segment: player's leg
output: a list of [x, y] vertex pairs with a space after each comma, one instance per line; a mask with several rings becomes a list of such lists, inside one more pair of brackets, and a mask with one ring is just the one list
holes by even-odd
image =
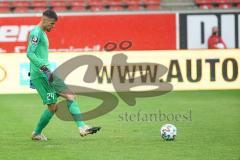
[[48, 104], [48, 108], [43, 111], [41, 116], [40, 117], [40, 118], [34, 131], [32, 135], [32, 139], [35, 140], [47, 140], [47, 137], [42, 134], [42, 131], [47, 125], [53, 116], [56, 110], [56, 104]]
[[[69, 111], [73, 116], [74, 119], [74, 115], [81, 115], [80, 108], [74, 99], [74, 94], [69, 90], [67, 86], [61, 78], [60, 78], [56, 75], [54, 75], [54, 79], [52, 83], [51, 84], [58, 94], [60, 96], [61, 96], [67, 100], [67, 106]], [[80, 119], [75, 119], [75, 121], [77, 125], [78, 129], [79, 128], [87, 125], [82, 121]], [[77, 117], [79, 118], [79, 116]]]
[[35, 129], [32, 135], [32, 139], [35, 140], [47, 140], [47, 139], [44, 135], [43, 137], [42, 131], [47, 125], [54, 114], [57, 108], [56, 101], [57, 103], [57, 98], [56, 94], [54, 90], [44, 78], [37, 78], [39, 79], [32, 80], [32, 82], [34, 86], [37, 90], [39, 95], [41, 96], [43, 103], [44, 104], [48, 105], [48, 109], [47, 107], [42, 113]]
[[[65, 98], [66, 98], [69, 111], [73, 116], [74, 117], [74, 115], [79, 115], [81, 114], [79, 105], [77, 103], [74, 99], [74, 95], [70, 93], [57, 93], [61, 96]], [[95, 133], [100, 130], [100, 127], [92, 127], [88, 125], [84, 124], [86, 123], [80, 119], [79, 120], [80, 116], [75, 116], [76, 117], [79, 119], [74, 119], [76, 123], [78, 128], [79, 128], [80, 135], [82, 136], [86, 136], [86, 135]]]
[[[54, 75], [54, 79], [52, 83], [51, 84], [55, 90], [58, 94], [59, 95], [63, 97], [67, 100], [67, 106], [69, 111], [72, 115], [76, 123], [78, 128], [79, 128], [80, 134], [82, 136], [84, 136], [88, 134], [92, 134], [95, 133], [100, 130], [100, 127], [92, 127], [88, 125], [87, 125], [81, 120], [79, 115], [81, 114], [79, 105], [78, 104], [74, 99], [74, 94], [69, 90], [67, 86], [62, 79], [61, 79], [56, 75]], [[74, 116], [74, 115], [78, 115], [79, 116]]]
[[[81, 113], [79, 105], [78, 105], [74, 99], [74, 95], [73, 94], [65, 93], [57, 93], [61, 96], [64, 97], [67, 101], [67, 105], [70, 113], [74, 116], [74, 115], [80, 115]], [[81, 127], [87, 125], [82, 121], [81, 120], [79, 116], [78, 117], [78, 119], [75, 119], [75, 121], [77, 125], [77, 127]]]

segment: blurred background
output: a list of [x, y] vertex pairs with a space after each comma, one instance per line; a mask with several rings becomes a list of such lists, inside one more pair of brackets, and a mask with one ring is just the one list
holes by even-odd
[[[0, 159], [49, 160], [70, 159], [74, 160], [85, 159], [109, 159], [120, 160], [124, 159], [137, 160], [141, 159], [200, 160], [239, 160], [240, 146], [240, 103], [239, 99], [240, 91], [240, 49], [240, 0], [40, 0], [0, 0], [0, 131]], [[49, 41], [49, 59], [52, 70], [72, 58], [91, 55], [92, 59], [79, 61], [82, 65], [72, 72], [66, 79], [67, 84], [87, 87], [102, 91], [112, 92], [119, 100], [118, 107], [111, 112], [90, 121], [89, 124], [98, 125], [103, 128], [100, 134], [81, 139], [74, 129], [74, 124], [61, 121], [56, 117], [45, 133], [52, 139], [49, 143], [31, 143], [30, 135], [41, 112], [44, 108], [41, 100], [34, 90], [29, 88], [29, 61], [26, 54], [29, 32], [40, 22], [42, 14], [47, 8], [54, 9], [59, 17], [54, 29], [47, 33]], [[153, 97], [129, 97], [116, 93], [112, 75], [117, 76], [115, 80], [124, 81], [119, 89], [130, 89], [125, 86], [135, 86], [129, 81], [140, 76], [142, 81], [140, 91], [148, 91], [157, 87], [161, 89], [163, 83], [170, 83], [173, 88], [165, 95]], [[82, 112], [89, 112], [103, 102], [95, 97], [89, 97], [77, 95], [77, 101], [80, 105]], [[166, 142], [162, 140], [159, 131], [161, 126], [167, 123], [174, 124], [177, 128], [177, 136], [176, 141]], [[103, 62], [103, 67], [93, 66], [91, 74], [97, 74], [95, 82], [85, 82], [84, 77], [90, 60]], [[123, 96], [137, 101], [135, 106], [131, 108]], [[167, 72], [161, 77], [157, 77], [162, 71], [158, 64], [165, 66]], [[160, 115], [158, 119], [148, 119], [148, 115]], [[143, 63], [153, 63], [153, 67], [144, 66]], [[136, 70], [128, 63], [137, 63]], [[122, 56], [113, 63], [114, 57]], [[136, 118], [140, 112], [143, 118]], [[120, 72], [124, 68], [124, 73]]]
[[[133, 45], [129, 50], [167, 50], [190, 49], [225, 48], [239, 48], [240, 26], [240, 18], [239, 14], [240, 4], [240, 0], [173, 0], [169, 1], [165, 0], [40, 0], [2, 0], [0, 3], [0, 53], [22, 53], [26, 52], [27, 38], [30, 31], [39, 21], [42, 12], [48, 8], [54, 9], [60, 17], [55, 30], [49, 33], [50, 47], [50, 51], [100, 51], [104, 50], [104, 46], [109, 42], [131, 41]], [[217, 27], [217, 35], [211, 42], [210, 38], [213, 32], [213, 27]]]
[[34, 92], [28, 89], [29, 79], [27, 75], [29, 68], [29, 63], [25, 55], [27, 47], [29, 33], [41, 20], [42, 12], [49, 8], [55, 10], [59, 17], [58, 21], [52, 31], [47, 33], [49, 40], [49, 51], [56, 54], [50, 54], [50, 59], [52, 63], [52, 70], [68, 59], [80, 54], [93, 54], [97, 56], [104, 55], [108, 55], [108, 58], [103, 57], [108, 65], [113, 54], [104, 54], [113, 51], [122, 51], [126, 52], [133, 51], [135, 56], [131, 57], [136, 61], [148, 60], [150, 62], [161, 63], [169, 69], [163, 81], [171, 82], [176, 90], [209, 89], [239, 89], [238, 78], [239, 55], [240, 37], [240, 0], [173, 0], [169, 1], [165, 0], [40, 0], [5, 0], [0, 2], [0, 51], [1, 55], [0, 66], [0, 91], [3, 93], [17, 93]]

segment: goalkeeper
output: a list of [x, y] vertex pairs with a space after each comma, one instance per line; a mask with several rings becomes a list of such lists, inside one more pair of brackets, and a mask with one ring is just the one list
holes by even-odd
[[[57, 109], [57, 97], [58, 95], [66, 98], [69, 111], [72, 115], [80, 115], [80, 110], [78, 105], [74, 99], [74, 95], [67, 92], [61, 92], [61, 90], [57, 90], [54, 85], [54, 77], [52, 73], [49, 69], [48, 54], [48, 49], [49, 45], [48, 38], [45, 32], [50, 32], [58, 18], [56, 13], [52, 10], [47, 9], [43, 14], [40, 22], [30, 33], [27, 51], [27, 56], [30, 61], [30, 78], [31, 84], [30, 82], [31, 87], [36, 89], [42, 100], [44, 105], [49, 106], [42, 113], [35, 129], [32, 134], [32, 140], [48, 140], [47, 137], [42, 134], [42, 131], [47, 125], [56, 111]], [[78, 129], [79, 127], [79, 132], [81, 136], [86, 136], [86, 135], [95, 133], [100, 130], [100, 127], [91, 127], [85, 124], [85, 122], [75, 119]], [[61, 83], [64, 85], [64, 82]]]

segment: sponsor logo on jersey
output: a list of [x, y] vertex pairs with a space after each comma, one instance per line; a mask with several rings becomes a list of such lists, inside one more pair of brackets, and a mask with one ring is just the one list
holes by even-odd
[[38, 42], [38, 37], [37, 36], [33, 36], [31, 41], [35, 46]]

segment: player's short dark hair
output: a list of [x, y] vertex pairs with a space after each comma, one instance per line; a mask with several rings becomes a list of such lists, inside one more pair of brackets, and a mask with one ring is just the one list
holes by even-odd
[[43, 12], [43, 16], [45, 16], [49, 18], [55, 19], [57, 21], [58, 20], [58, 16], [57, 16], [56, 12], [50, 9], [47, 9], [47, 10]]

